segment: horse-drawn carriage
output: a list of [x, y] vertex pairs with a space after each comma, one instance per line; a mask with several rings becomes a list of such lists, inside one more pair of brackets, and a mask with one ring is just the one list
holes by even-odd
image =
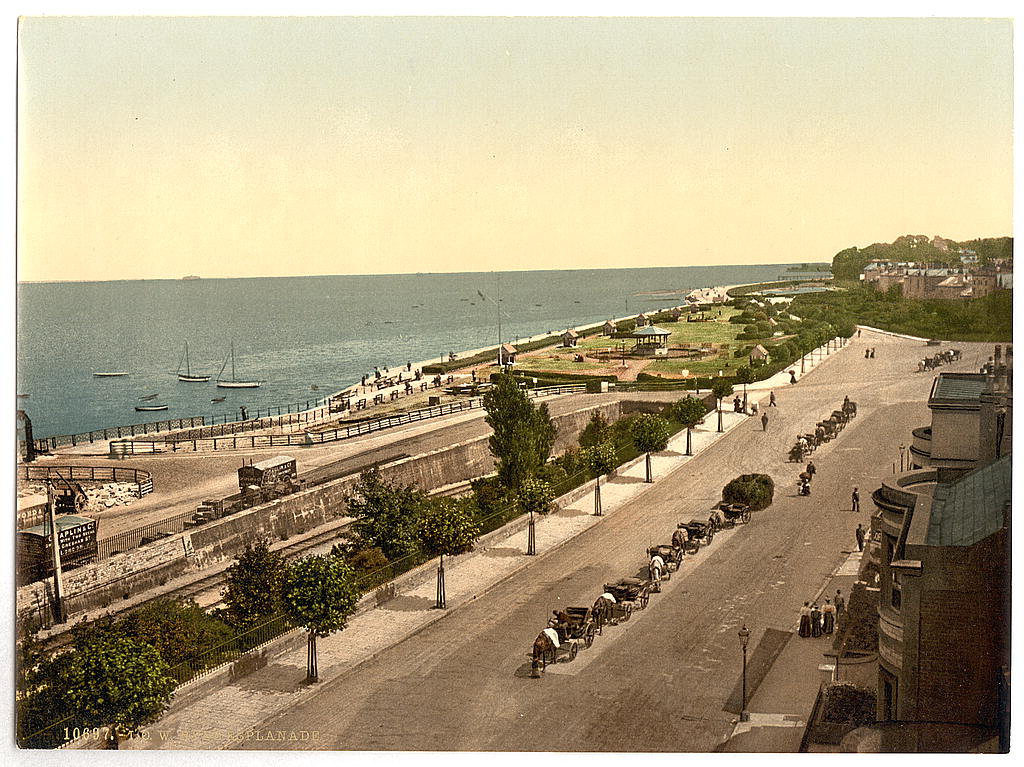
[[572, 661], [578, 653], [581, 640], [575, 639], [563, 640], [557, 630], [552, 627], [547, 627], [538, 635], [533, 644], [531, 653], [532, 659], [532, 668], [535, 676], [544, 669], [549, 662], [553, 664], [561, 660]]
[[647, 550], [648, 557], [652, 559], [656, 556], [660, 556], [665, 564], [665, 573], [664, 578], [669, 579], [667, 574], [676, 571], [682, 563], [684, 552], [684, 548], [675, 546], [668, 544], [662, 544], [650, 547]]
[[701, 545], [709, 545], [713, 539], [714, 535], [714, 527], [708, 520], [701, 520], [693, 519], [688, 522], [678, 524], [677, 528], [686, 530], [689, 538], [689, 543], [695, 553]]
[[572, 640], [581, 640], [585, 648], [590, 648], [600, 628], [592, 607], [569, 607], [564, 610], [569, 619], [568, 623], [564, 628], [562, 634], [563, 641]]
[[635, 609], [644, 609], [647, 605], [653, 583], [649, 580], [631, 577], [622, 579], [614, 584], [604, 584], [604, 591], [612, 595], [618, 604], [628, 603]]
[[597, 598], [592, 610], [598, 626], [598, 631], [602, 633], [604, 625], [615, 625], [630, 618], [633, 607], [633, 602], [620, 602], [613, 594], [606, 591]]
[[750, 505], [742, 504], [734, 504], [723, 502], [718, 505], [717, 509], [721, 514], [723, 519], [722, 526], [727, 528], [731, 528], [738, 524], [745, 524], [749, 522], [751, 514]]

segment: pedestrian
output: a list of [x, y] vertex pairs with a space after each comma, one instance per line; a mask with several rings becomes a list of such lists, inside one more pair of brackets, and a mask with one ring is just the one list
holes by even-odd
[[811, 460], [806, 467], [806, 473], [809, 474], [812, 481], [816, 471], [816, 467]]
[[822, 633], [821, 618], [821, 612], [816, 602], [811, 604], [810, 619], [810, 623], [811, 637], [815, 638], [820, 637]]
[[241, 416], [241, 420], [247, 420], [247, 409], [245, 406], [241, 406], [240, 409]]
[[739, 396], [735, 396], [733, 402], [734, 408], [734, 412], [741, 412], [741, 402]]
[[757, 402], [751, 402], [750, 409], [750, 415], [754, 416], [758, 414], [759, 410], [759, 406]]
[[767, 431], [768, 420], [769, 420], [767, 413], [762, 413], [761, 420], [763, 431]]
[[777, 405], [776, 400], [776, 396], [773, 391], [770, 394], [770, 399], [769, 406], [772, 407], [776, 407]]
[[822, 630], [824, 635], [831, 635], [835, 627], [835, 620], [836, 610], [827, 597], [821, 611], [823, 623]]
[[790, 372], [789, 370], [790, 378], [790, 383], [793, 384], [797, 383], [796, 374], [795, 376], [795, 371], [791, 370]]
[[841, 594], [841, 590], [837, 589], [836, 594], [833, 600], [836, 610], [836, 614], [837, 626], [843, 624], [845, 620], [845, 600]]
[[857, 333], [857, 337], [860, 338], [861, 336], [861, 330], [862, 329], [858, 328]]
[[868, 348], [866, 348], [864, 358], [866, 359], [870, 358], [871, 354], [871, 350]]
[[411, 367], [411, 361], [407, 361], [407, 365], [406, 370], [407, 372], [411, 372], [412, 368]]
[[862, 552], [864, 548], [865, 536], [865, 531], [861, 524], [858, 524], [855, 531], [855, 535], [857, 542], [858, 547], [858, 551]]
[[873, 346], [871, 349], [870, 358], [872, 358], [872, 360], [875, 356], [875, 349]]
[[858, 488], [854, 486], [852, 493], [852, 511], [856, 512], [860, 512], [859, 495]]
[[810, 636], [811, 630], [811, 612], [809, 602], [805, 602], [800, 611], [800, 618], [798, 634], [801, 637], [806, 637]]

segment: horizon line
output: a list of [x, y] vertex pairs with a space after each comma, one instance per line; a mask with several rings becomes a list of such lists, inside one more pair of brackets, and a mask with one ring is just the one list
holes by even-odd
[[191, 282], [210, 280], [314, 278], [327, 277], [428, 276], [466, 274], [522, 273], [533, 272], [611, 271], [657, 269], [744, 267], [758, 267], [827, 264], [829, 269], [819, 271], [831, 271], [831, 263], [823, 261], [797, 261], [793, 262], [710, 264], [659, 266], [597, 267], [579, 267], [567, 269], [512, 269], [488, 270], [366, 273], [339, 273], [276, 275], [222, 276], [205, 277], [200, 275], [187, 275], [188, 279], [184, 277], [153, 277], [98, 279], [44, 280], [17, 280], [17, 285], [40, 284], [67, 284], [152, 281]]

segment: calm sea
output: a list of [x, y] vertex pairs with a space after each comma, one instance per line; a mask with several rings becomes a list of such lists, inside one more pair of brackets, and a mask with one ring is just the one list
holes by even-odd
[[[682, 295], [654, 296], [639, 293], [672, 290], [684, 294], [696, 287], [773, 280], [786, 273], [786, 265], [737, 266], [437, 274], [20, 284], [19, 288], [17, 392], [30, 395], [17, 402], [31, 417], [36, 437], [75, 433], [106, 427], [188, 416], [236, 414], [240, 406], [255, 409], [311, 401], [358, 381], [376, 365], [392, 367], [496, 342], [499, 300], [503, 341], [680, 304]], [[217, 389], [214, 381], [233, 341], [238, 380], [263, 380], [259, 389]], [[179, 383], [175, 374], [186, 341], [189, 345], [192, 370], [213, 375], [209, 383]], [[154, 394], [169, 410], [153, 414], [135, 413], [141, 397]], [[95, 378], [93, 372], [128, 371], [125, 378]], [[481, 299], [480, 290], [494, 301]], [[210, 401], [224, 395], [222, 404]]]

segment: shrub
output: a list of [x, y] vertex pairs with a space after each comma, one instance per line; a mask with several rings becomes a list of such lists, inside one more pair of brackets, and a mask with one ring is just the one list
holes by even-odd
[[874, 652], [878, 651], [878, 591], [868, 591], [864, 583], [858, 582], [853, 587], [847, 607], [846, 616], [840, 628], [842, 632], [841, 641], [847, 651]]
[[739, 476], [731, 481], [723, 488], [722, 497], [724, 502], [749, 505], [752, 510], [762, 510], [771, 504], [774, 492], [774, 481], [766, 474], [749, 474]]
[[361, 548], [354, 552], [349, 558], [349, 562], [354, 569], [359, 573], [365, 573], [380, 570], [388, 565], [389, 561], [382, 550], [377, 547], [369, 547], [367, 548]]
[[859, 725], [867, 724], [875, 721], [876, 693], [872, 688], [858, 686], [848, 682], [837, 682], [826, 685], [824, 692], [824, 699], [823, 720], [832, 723], [847, 723]]

